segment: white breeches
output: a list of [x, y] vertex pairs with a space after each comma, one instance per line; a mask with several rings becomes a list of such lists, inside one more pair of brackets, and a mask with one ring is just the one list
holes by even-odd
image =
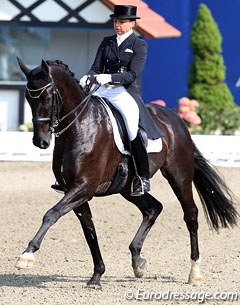
[[139, 110], [138, 106], [136, 102], [123, 86], [116, 86], [118, 87], [110, 86], [106, 87], [104, 86], [100, 86], [99, 89], [92, 95], [98, 95], [101, 97], [107, 98], [114, 107], [122, 114], [127, 130], [130, 141], [134, 140], [136, 138], [138, 129], [139, 119]]

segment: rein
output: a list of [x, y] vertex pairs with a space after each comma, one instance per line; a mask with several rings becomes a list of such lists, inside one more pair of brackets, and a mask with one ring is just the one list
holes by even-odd
[[[81, 110], [74, 119], [74, 120], [70, 122], [67, 126], [60, 131], [59, 132], [55, 132], [53, 128], [53, 133], [54, 133], [56, 137], [60, 137], [65, 131], [69, 129], [69, 128], [79, 117], [84, 110], [87, 105], [87, 104], [91, 97], [93, 92], [92, 93], [86, 96], [79, 105], [78, 105], [68, 113], [66, 115], [59, 119], [59, 123], [61, 122], [71, 114], [75, 112], [84, 102], [85, 104]], [[57, 127], [56, 125], [55, 127]]]

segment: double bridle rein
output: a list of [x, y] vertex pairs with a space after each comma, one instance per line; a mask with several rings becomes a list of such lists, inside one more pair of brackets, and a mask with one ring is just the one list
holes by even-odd
[[[51, 82], [44, 86], [40, 88], [36, 89], [30, 89], [26, 85], [26, 90], [31, 98], [34, 99], [38, 99], [43, 93], [47, 88], [52, 87], [52, 113], [51, 117], [33, 117], [32, 121], [34, 122], [32, 123], [49, 123], [51, 131], [55, 134], [56, 137], [58, 137], [66, 131], [79, 117], [82, 112], [85, 108], [93, 93], [97, 90], [99, 86], [96, 86], [93, 90], [89, 91], [86, 97], [74, 108], [64, 116], [60, 118], [60, 104], [62, 107], [63, 101], [63, 100], [60, 93], [53, 80], [52, 75], [50, 75]], [[59, 126], [59, 124], [71, 114], [75, 112], [79, 107], [82, 107], [81, 111], [77, 114], [73, 120], [64, 128], [60, 131], [56, 132], [55, 128]], [[40, 93], [36, 95], [33, 93], [36, 93], [38, 92]]]

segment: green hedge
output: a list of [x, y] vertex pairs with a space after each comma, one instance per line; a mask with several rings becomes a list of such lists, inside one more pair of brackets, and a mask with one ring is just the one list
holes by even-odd
[[220, 132], [224, 134], [231, 134], [240, 128], [240, 121], [239, 117], [240, 111], [238, 106], [234, 103], [234, 99], [225, 81], [226, 73], [226, 68], [222, 54], [222, 37], [218, 27], [208, 7], [204, 4], [200, 4], [197, 16], [192, 28], [190, 37], [191, 41], [191, 45], [193, 52], [193, 62], [190, 66], [188, 84], [189, 94], [189, 98], [197, 100], [200, 105], [198, 112], [203, 123], [197, 128], [197, 132], [208, 133]]

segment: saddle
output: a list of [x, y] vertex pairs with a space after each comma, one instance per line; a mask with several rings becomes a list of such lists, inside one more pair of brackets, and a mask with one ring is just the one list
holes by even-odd
[[[122, 116], [118, 109], [113, 106], [107, 98], [96, 96], [92, 96], [101, 102], [104, 101], [107, 106], [111, 111], [116, 121], [118, 129], [119, 134], [122, 140], [124, 147], [126, 151], [131, 152], [131, 146], [126, 127]], [[96, 80], [95, 76], [91, 75], [89, 75], [86, 81], [86, 84], [84, 88], [83, 88], [86, 95], [91, 95], [98, 89], [100, 85], [96, 82]], [[147, 147], [148, 143], [148, 138], [146, 133], [139, 125], [139, 130], [140, 132], [146, 147]], [[106, 109], [106, 107], [104, 104], [103, 107], [104, 105]]]
[[[131, 146], [126, 127], [122, 116], [118, 109], [113, 106], [109, 101], [108, 99], [97, 96], [95, 96], [93, 97], [100, 101], [98, 102], [102, 102], [103, 99], [104, 101], [110, 109], [116, 121], [118, 129], [118, 131], [122, 140], [125, 150], [131, 152]], [[141, 134], [144, 141], [146, 148], [148, 143], [148, 138], [146, 133], [139, 125], [139, 130]]]

